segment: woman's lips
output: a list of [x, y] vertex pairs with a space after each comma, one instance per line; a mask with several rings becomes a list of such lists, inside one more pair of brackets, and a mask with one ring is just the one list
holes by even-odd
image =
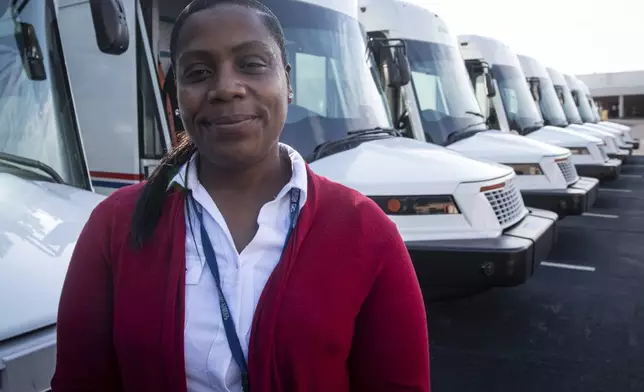
[[208, 124], [216, 126], [221, 126], [236, 125], [256, 118], [258, 117], [254, 115], [241, 114], [237, 115], [230, 115], [213, 118], [206, 120]]
[[212, 132], [217, 135], [217, 138], [236, 139], [244, 136], [249, 125], [259, 117], [252, 115], [232, 115], [230, 116], [223, 116], [202, 121], [199, 122], [206, 130]]

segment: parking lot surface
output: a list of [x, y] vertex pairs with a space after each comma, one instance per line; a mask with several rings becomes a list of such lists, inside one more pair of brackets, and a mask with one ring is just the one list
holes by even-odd
[[560, 222], [558, 244], [530, 281], [521, 287], [491, 290], [462, 300], [427, 305], [430, 339], [432, 390], [436, 392], [506, 392], [644, 391], [644, 156], [633, 156], [624, 166], [622, 178], [615, 182], [602, 184], [596, 205], [587, 216], [569, 217]]

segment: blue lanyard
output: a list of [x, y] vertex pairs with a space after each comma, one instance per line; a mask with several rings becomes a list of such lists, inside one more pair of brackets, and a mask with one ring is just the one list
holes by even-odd
[[[198, 208], [196, 200], [190, 195], [190, 199], [200, 224], [201, 240], [205, 258], [214, 279], [217, 288], [221, 313], [227, 339], [233, 358], [237, 364], [241, 371], [242, 383], [242, 388], [244, 392], [249, 392], [248, 379], [248, 368], [238, 336], [222, 289], [217, 261], [215, 252], [206, 230], [203, 220], [203, 213], [201, 208]], [[282, 249], [282, 255], [287, 245], [291, 235], [295, 227], [297, 218], [299, 212], [300, 190], [292, 187], [289, 193], [290, 197], [290, 223], [284, 245]]]

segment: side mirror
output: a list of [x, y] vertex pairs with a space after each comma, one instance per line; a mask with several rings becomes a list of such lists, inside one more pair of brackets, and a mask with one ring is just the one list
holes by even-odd
[[34, 26], [28, 23], [20, 22], [15, 22], [15, 37], [20, 53], [24, 68], [29, 79], [34, 80], [47, 80], [47, 74], [44, 63], [44, 59]]
[[90, 0], [90, 4], [93, 22], [98, 46], [101, 51], [108, 54], [119, 55], [125, 52], [129, 47], [129, 35], [125, 12], [123, 5], [121, 0]]
[[411, 81], [411, 76], [410, 65], [406, 53], [406, 48], [403, 40], [397, 39], [372, 38], [372, 43], [376, 57], [380, 59], [379, 61], [385, 87], [397, 89], [406, 85]]
[[411, 79], [411, 75], [410, 64], [404, 48], [405, 47], [397, 47], [394, 49], [395, 53], [395, 61], [397, 65], [399, 74], [399, 84], [401, 87], [406, 85], [410, 83]]
[[487, 98], [492, 98], [497, 95], [495, 94], [497, 93], [492, 76], [489, 72], [489, 71], [485, 73], [485, 79], [487, 94]]

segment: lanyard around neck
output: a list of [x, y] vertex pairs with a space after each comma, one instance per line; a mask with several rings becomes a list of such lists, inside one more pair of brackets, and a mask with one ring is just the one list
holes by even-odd
[[[189, 198], [199, 221], [202, 246], [205, 258], [215, 282], [218, 293], [222, 319], [225, 330], [226, 336], [233, 358], [240, 369], [242, 380], [242, 387], [244, 392], [249, 392], [248, 381], [248, 367], [243, 352], [230, 311], [221, 287], [221, 282], [216, 255], [203, 221], [203, 209], [190, 193]], [[289, 195], [290, 203], [289, 212], [290, 220], [288, 230], [280, 258], [282, 257], [291, 235], [294, 230], [299, 212], [300, 190], [296, 188], [291, 188]]]

